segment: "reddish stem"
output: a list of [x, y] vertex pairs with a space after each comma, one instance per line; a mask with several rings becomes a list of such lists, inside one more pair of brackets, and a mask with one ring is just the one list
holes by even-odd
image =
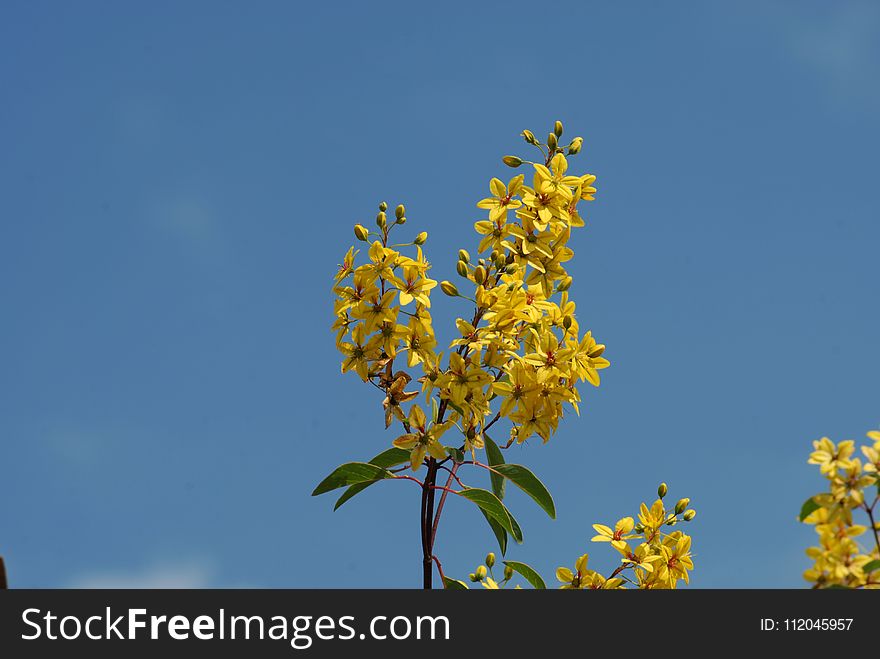
[[434, 520], [431, 537], [431, 548], [433, 552], [433, 546], [436, 536], [440, 518], [443, 510], [448, 493], [451, 492], [455, 493], [455, 491], [450, 489], [451, 481], [456, 478], [455, 473], [460, 465], [455, 463], [450, 471], [450, 474], [438, 505], [437, 511]]

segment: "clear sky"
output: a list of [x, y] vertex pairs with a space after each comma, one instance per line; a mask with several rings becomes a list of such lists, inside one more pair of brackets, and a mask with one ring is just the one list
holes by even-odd
[[[527, 541], [508, 552], [546, 574], [589, 550], [592, 568], [612, 567], [611, 549], [590, 543], [591, 525], [630, 514], [666, 480], [672, 497], [692, 497], [696, 587], [800, 587], [813, 531], [795, 521], [801, 502], [823, 485], [815, 469], [805, 464], [811, 440], [857, 438], [880, 423], [880, 228], [876, 178], [880, 136], [880, 6], [869, 2], [483, 3], [7, 2], [0, 7], [0, 448], [0, 545], [14, 586], [137, 585], [308, 587], [419, 586], [418, 493], [411, 483], [381, 483], [333, 514], [333, 496], [308, 497], [315, 484], [340, 461], [367, 459], [388, 445], [377, 391], [340, 372], [332, 334], [331, 275], [353, 239], [352, 224], [372, 222], [377, 202], [406, 203], [411, 233], [426, 230], [435, 279], [454, 279], [454, 250], [477, 244], [471, 228], [490, 177], [510, 175], [499, 156], [527, 151], [517, 134], [526, 127], [543, 136], [557, 119], [586, 142], [573, 166], [596, 173], [599, 194], [571, 245], [579, 322], [605, 343], [612, 366], [548, 445], [526, 444], [509, 458], [532, 466], [555, 494], [559, 516], [552, 522], [525, 496], [509, 495]], [[449, 505], [436, 549], [448, 573], [465, 578], [495, 542], [471, 503]], [[466, 307], [436, 295], [434, 321], [445, 343]]]

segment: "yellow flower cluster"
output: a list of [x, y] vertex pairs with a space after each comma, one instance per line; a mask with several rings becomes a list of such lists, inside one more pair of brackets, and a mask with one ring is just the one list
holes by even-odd
[[[667, 509], [663, 500], [667, 492], [666, 484], [661, 484], [658, 490], [659, 497], [650, 507], [645, 503], [641, 504], [637, 522], [631, 517], [625, 517], [617, 521], [613, 528], [602, 524], [593, 524], [596, 534], [591, 541], [609, 543], [621, 556], [620, 565], [607, 576], [588, 568], [589, 554], [584, 554], [576, 560], [574, 568], [560, 567], [556, 569], [556, 578], [561, 584], [560, 589], [624, 589], [631, 586], [640, 589], [676, 589], [680, 580], [689, 583], [689, 573], [694, 569], [690, 536], [680, 531], [666, 531], [670, 527], [693, 520], [697, 513], [689, 507], [690, 499], [681, 498], [671, 510]], [[482, 564], [470, 577], [471, 582], [480, 582], [483, 587], [489, 589], [504, 588], [513, 575], [513, 570], [506, 568], [503, 581], [496, 581], [491, 572], [494, 554], [486, 557], [490, 572]]]
[[[336, 345], [343, 355], [342, 372], [352, 371], [383, 390], [386, 427], [397, 417], [406, 431], [394, 444], [412, 451], [412, 469], [418, 469], [427, 454], [441, 460], [440, 435], [454, 424], [461, 430], [466, 451], [484, 447], [483, 433], [501, 417], [511, 420], [509, 445], [537, 434], [545, 443], [556, 430], [567, 403], [579, 414], [578, 382], [600, 383], [598, 371], [610, 365], [603, 355], [606, 346], [597, 343], [590, 332], [581, 333], [568, 291], [573, 281], [563, 266], [574, 253], [568, 245], [572, 228], [585, 226], [578, 205], [595, 197], [594, 175], [570, 175], [565, 152], [570, 156], [580, 152], [582, 139], [577, 137], [565, 148], [557, 144], [563, 128], [558, 121], [546, 152], [529, 131], [522, 133], [527, 142], [542, 150], [542, 162], [530, 163], [534, 171], [529, 186], [521, 173], [506, 184], [495, 177], [489, 183], [491, 195], [476, 205], [488, 211], [488, 218], [475, 223], [481, 257], [474, 263], [466, 250], [460, 249], [457, 273], [475, 286], [473, 298], [463, 296], [453, 282], [441, 281], [440, 288], [447, 295], [471, 300], [476, 305], [471, 319], [457, 318], [459, 337], [452, 341], [447, 359], [438, 351], [430, 313], [430, 293], [438, 283], [427, 275], [430, 267], [421, 250], [428, 234], [420, 233], [412, 243], [389, 245], [389, 230], [406, 222], [404, 207], [398, 205], [393, 222], [386, 217], [387, 204], [380, 204], [376, 233], [356, 224], [355, 237], [370, 244], [367, 263], [356, 265], [357, 250], [350, 248], [337, 272], [334, 288]], [[393, 367], [398, 357], [408, 368], [421, 367], [420, 385], [433, 409], [430, 417], [417, 407], [407, 413], [401, 406], [419, 393], [405, 390], [413, 376]], [[527, 161], [509, 155], [504, 162], [517, 168]], [[401, 248], [414, 248], [415, 254], [404, 255]]]
[[[814, 451], [810, 455], [808, 463], [818, 465], [821, 473], [828, 481], [828, 490], [809, 498], [801, 511], [801, 521], [815, 526], [820, 545], [808, 548], [806, 553], [815, 562], [803, 575], [816, 588], [838, 587], [880, 589], [880, 526], [875, 517], [875, 508], [880, 500], [880, 431], [870, 431], [867, 435], [871, 443], [860, 448], [865, 462], [857, 456], [855, 441], [845, 440], [836, 444], [826, 436], [813, 442]], [[854, 513], [858, 510], [866, 514], [868, 525], [855, 523]], [[870, 548], [865, 548], [857, 539], [868, 533]]]
[[689, 582], [689, 573], [694, 567], [691, 551], [691, 537], [681, 531], [666, 531], [670, 527], [693, 520], [696, 512], [688, 507], [690, 500], [686, 498], [680, 499], [671, 511], [666, 509], [663, 498], [666, 494], [666, 485], [662, 483], [658, 491], [659, 497], [650, 507], [645, 503], [641, 504], [637, 522], [631, 517], [625, 517], [617, 521], [613, 528], [602, 524], [592, 525], [597, 534], [592, 538], [592, 542], [608, 542], [621, 556], [621, 563], [608, 577], [587, 568], [589, 557], [587, 553], [576, 559], [574, 571], [567, 567], [557, 568], [556, 576], [563, 589], [617, 589], [632, 586], [642, 589], [675, 589], [680, 581]]

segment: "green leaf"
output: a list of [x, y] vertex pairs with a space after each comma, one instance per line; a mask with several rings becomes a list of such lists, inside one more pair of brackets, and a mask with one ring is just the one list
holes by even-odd
[[410, 461], [410, 451], [395, 447], [391, 447], [369, 460], [369, 464], [385, 468], [390, 468], [402, 464], [408, 464]]
[[543, 579], [535, 570], [525, 563], [514, 561], [504, 561], [504, 564], [509, 567], [522, 576], [536, 589], [546, 589], [546, 585]]
[[497, 522], [493, 519], [481, 508], [480, 512], [484, 515], [498, 542], [501, 554], [504, 556], [506, 552], [508, 541], [508, 535], [504, 528]]
[[385, 468], [367, 463], [352, 462], [344, 464], [338, 467], [319, 484], [312, 493], [313, 497], [344, 486], [391, 477], [391, 475]]
[[459, 495], [470, 500], [480, 507], [487, 515], [496, 521], [519, 543], [523, 541], [522, 531], [509, 511], [497, 497], [489, 491], [477, 488], [466, 488], [458, 492]]
[[518, 543], [521, 543], [523, 535], [522, 531], [514, 517], [508, 512], [510, 515], [511, 525], [513, 530], [512, 534], [515, 539], [519, 538]]
[[383, 478], [379, 478], [373, 480], [359, 483], [349, 486], [336, 502], [333, 510], [335, 511], [350, 499], [377, 482], [385, 479]]
[[454, 579], [447, 577], [443, 577], [444, 589], [457, 590], [469, 590], [469, 587], [463, 582], [459, 580]]
[[876, 559], [867, 563], [863, 566], [863, 570], [866, 574], [874, 571], [880, 569], [880, 559]]
[[[392, 447], [372, 458], [369, 463], [380, 467], [389, 468], [409, 462], [410, 452], [396, 447]], [[340, 507], [350, 499], [371, 485], [385, 479], [386, 475], [381, 477], [352, 485], [344, 492], [336, 502], [334, 506], [334, 511]]]
[[551, 519], [555, 519], [556, 514], [554, 501], [550, 493], [541, 481], [528, 469], [522, 465], [510, 464], [502, 464], [492, 467], [500, 474], [514, 483], [533, 499], [548, 515]]
[[[484, 432], [485, 448], [486, 454], [489, 466], [493, 467], [504, 464], [504, 457], [498, 445]], [[493, 471], [490, 471], [490, 476], [492, 491], [499, 499], [504, 499], [505, 481], [503, 477]]]
[[816, 502], [813, 497], [811, 497], [805, 501], [801, 509], [799, 517], [799, 521], [803, 522], [811, 513], [821, 508], [821, 505]]
[[443, 448], [445, 448], [448, 455], [452, 457], [455, 462], [460, 463], [464, 461], [465, 457], [464, 452], [457, 448], [447, 446]]

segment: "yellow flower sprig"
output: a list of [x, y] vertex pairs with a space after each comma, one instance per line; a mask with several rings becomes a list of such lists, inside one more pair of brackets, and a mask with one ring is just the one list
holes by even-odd
[[620, 564], [608, 577], [587, 568], [589, 557], [586, 553], [577, 559], [574, 571], [566, 567], [558, 568], [556, 574], [564, 589], [612, 589], [625, 588], [629, 585], [641, 589], [675, 589], [680, 581], [689, 584], [689, 576], [694, 567], [691, 549], [691, 537], [680, 530], [667, 530], [681, 523], [692, 521], [696, 514], [695, 509], [689, 508], [690, 498], [680, 498], [672, 509], [667, 509], [664, 500], [668, 490], [664, 482], [658, 489], [658, 497], [650, 507], [645, 503], [641, 504], [637, 522], [631, 517], [625, 517], [617, 521], [613, 528], [603, 524], [594, 524], [593, 528], [597, 534], [592, 538], [592, 542], [606, 542], [621, 555]]
[[[529, 186], [521, 173], [506, 183], [495, 177], [488, 183], [491, 195], [477, 202], [477, 207], [488, 211], [488, 218], [473, 225], [480, 238], [476, 263], [466, 249], [459, 250], [456, 271], [475, 287], [473, 297], [464, 296], [452, 281], [439, 282], [445, 295], [473, 300], [475, 307], [471, 319], [457, 318], [456, 325], [460, 336], [452, 341], [447, 359], [439, 352], [430, 314], [432, 292], [439, 283], [427, 275], [430, 265], [422, 251], [428, 235], [422, 232], [410, 243], [389, 246], [390, 231], [406, 222], [405, 207], [398, 205], [393, 222], [386, 216], [387, 204], [380, 204], [374, 232], [359, 224], [353, 229], [357, 239], [370, 244], [366, 264], [356, 265], [358, 251], [351, 247], [338, 268], [334, 284], [336, 345], [343, 355], [342, 372], [353, 371], [384, 390], [386, 427], [396, 417], [405, 429], [394, 445], [412, 445], [414, 471], [421, 467], [427, 454], [421, 442], [410, 443], [409, 413], [399, 405], [412, 399], [409, 392], [389, 390], [412, 376], [393, 369], [396, 358], [405, 358], [407, 368], [421, 367], [420, 383], [429, 403], [435, 395], [434, 414], [426, 423], [440, 425], [450, 421], [462, 431], [464, 449], [473, 450], [483, 447], [483, 433], [503, 417], [511, 422], [509, 445], [537, 435], [546, 443], [557, 429], [567, 404], [579, 414], [579, 381], [600, 386], [599, 371], [609, 366], [604, 347], [588, 332], [581, 333], [569, 291], [573, 281], [563, 266], [575, 254], [568, 245], [572, 229], [585, 226], [578, 204], [595, 199], [594, 174], [571, 175], [567, 158], [580, 152], [583, 140], [576, 137], [568, 146], [559, 147], [562, 125], [558, 121], [544, 148], [529, 130], [522, 133], [525, 141], [541, 149], [543, 162], [530, 162], [511, 156], [504, 159], [509, 166], [532, 165], [533, 173]], [[406, 255], [401, 248], [414, 248], [415, 254]]]
[[[849, 439], [836, 444], [826, 437], [814, 441], [808, 463], [818, 466], [828, 485], [827, 490], [809, 498], [802, 507], [800, 521], [814, 526], [820, 543], [805, 550], [813, 565], [804, 572], [804, 578], [816, 588], [840, 587], [874, 589], [880, 588], [880, 525], [875, 511], [880, 498], [880, 431], [867, 432], [869, 443], [860, 447], [862, 458], [856, 455], [856, 443]], [[857, 511], [865, 515], [867, 524], [856, 523], [854, 515]], [[864, 535], [867, 545], [859, 541]]]
[[[689, 507], [690, 499], [679, 499], [672, 509], [667, 509], [664, 502], [668, 487], [662, 483], [658, 489], [658, 498], [650, 507], [645, 503], [641, 504], [637, 522], [633, 517], [625, 517], [617, 521], [613, 528], [602, 524], [593, 524], [596, 535], [592, 538], [592, 542], [608, 542], [620, 555], [620, 565], [607, 576], [589, 568], [589, 554], [583, 554], [575, 560], [574, 569], [564, 566], [557, 568], [555, 575], [562, 589], [588, 589], [595, 590], [635, 588], [642, 589], [676, 589], [680, 582], [689, 583], [690, 573], [694, 568], [691, 537], [679, 530], [670, 531], [669, 528], [694, 519], [696, 512]], [[503, 589], [515, 574], [511, 564], [536, 587], [545, 587], [542, 579], [535, 579], [534, 571], [520, 563], [506, 561], [503, 581], [496, 580], [491, 570], [495, 554], [489, 554], [485, 565], [480, 565], [469, 577], [471, 582], [477, 582], [487, 589]], [[462, 587], [467, 587], [463, 582], [455, 582]]]
[[[594, 200], [596, 176], [569, 172], [569, 158], [582, 151], [582, 137], [560, 146], [563, 127], [558, 121], [543, 145], [527, 130], [522, 137], [542, 152], [538, 163], [507, 155], [501, 160], [510, 167], [531, 166], [530, 179], [520, 173], [506, 182], [494, 177], [489, 182], [490, 196], [476, 202], [488, 215], [473, 225], [478, 237], [474, 260], [466, 249], [459, 249], [456, 271], [474, 290], [470, 295], [450, 281], [437, 281], [430, 276], [431, 265], [422, 249], [429, 235], [421, 231], [411, 242], [391, 243], [391, 232], [407, 222], [405, 206], [398, 205], [391, 220], [386, 202], [380, 203], [373, 230], [361, 224], [354, 225], [355, 238], [367, 246], [362, 251], [350, 246], [334, 276], [334, 331], [343, 373], [351, 371], [383, 393], [382, 406], [386, 429], [398, 422], [403, 428], [387, 449], [367, 463], [345, 463], [320, 482], [313, 495], [348, 486], [337, 507], [372, 483], [387, 479], [413, 481], [422, 489], [421, 523], [424, 582], [429, 587], [432, 562], [447, 584], [432, 546], [448, 493], [463, 496], [481, 507], [504, 553], [508, 536], [522, 542], [522, 531], [503, 503], [502, 479], [509, 479], [529, 494], [553, 518], [556, 509], [547, 488], [524, 466], [506, 464], [500, 451], [537, 435], [545, 444], [556, 431], [567, 407], [580, 414], [580, 383], [600, 386], [599, 371], [609, 366], [604, 347], [587, 331], [581, 331], [569, 291], [574, 283], [565, 266], [575, 256], [570, 244], [572, 229], [584, 227], [583, 204]], [[431, 313], [433, 291], [438, 288], [447, 296], [472, 301], [474, 313], [456, 319], [457, 334], [445, 355], [439, 351]], [[467, 486], [457, 472], [465, 464], [490, 470], [492, 491]], [[509, 440], [500, 448], [486, 432], [503, 419], [510, 423]], [[428, 468], [423, 479], [401, 474], [402, 469], [416, 470]], [[539, 579], [528, 566], [507, 562], [531, 578]], [[462, 436], [451, 445], [443, 445], [454, 429]], [[449, 472], [445, 487], [436, 483], [440, 470]], [[476, 457], [479, 450], [487, 451], [483, 463]], [[414, 401], [424, 393], [425, 406]], [[435, 491], [443, 491], [435, 506]]]

